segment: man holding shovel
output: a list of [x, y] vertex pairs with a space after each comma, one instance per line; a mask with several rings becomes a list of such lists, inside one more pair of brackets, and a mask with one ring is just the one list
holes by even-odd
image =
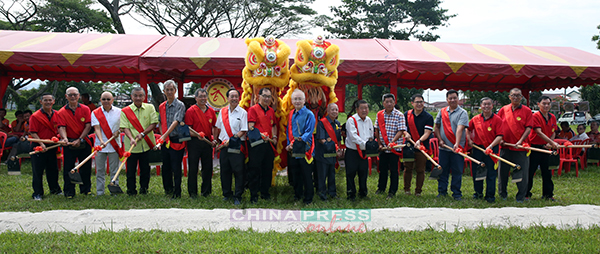
[[[43, 178], [44, 170], [46, 170], [46, 176], [51, 195], [52, 194], [60, 195], [62, 192], [58, 182], [58, 176], [57, 155], [56, 157], [57, 148], [47, 150], [45, 144], [41, 142], [38, 142], [39, 146], [43, 149], [43, 153], [37, 153], [31, 157], [32, 163], [32, 173], [33, 177], [32, 182], [33, 191], [32, 198], [37, 201], [41, 201], [44, 194], [43, 185]], [[57, 126], [59, 123], [57, 112], [51, 108], [54, 104], [54, 96], [50, 94], [44, 94], [41, 96], [40, 103], [43, 107], [30, 116], [29, 129], [31, 137], [37, 139], [50, 139], [56, 136], [57, 132]]]
[[[87, 136], [91, 128], [91, 113], [88, 107], [78, 102], [80, 96], [78, 88], [73, 87], [69, 87], [66, 91], [65, 95], [69, 103], [63, 107], [57, 112], [60, 122], [58, 126], [58, 130], [63, 142], [69, 144], [64, 149], [64, 165], [63, 169], [64, 187], [65, 196], [71, 200], [75, 195], [75, 185], [71, 180], [71, 174], [78, 172], [71, 172], [75, 165], [76, 160], [82, 161], [91, 154], [92, 144]], [[78, 169], [82, 182], [79, 187], [81, 194], [86, 195], [91, 194], [91, 163], [86, 163]]]
[[[199, 160], [202, 165], [201, 178], [202, 176], [201, 194], [204, 198], [211, 194], [212, 190], [213, 158], [213, 150], [214, 144], [208, 144], [217, 137], [213, 135], [216, 122], [216, 115], [213, 109], [207, 106], [208, 92], [204, 89], [200, 88], [195, 91], [195, 99], [197, 103], [189, 108], [185, 115], [185, 122], [193, 131], [189, 134], [194, 138], [187, 142], [188, 148], [188, 166], [189, 170], [188, 177], [188, 192], [191, 198], [198, 197], [198, 183], [197, 183], [199, 167]], [[200, 140], [205, 139], [206, 141]]]
[[483, 97], [481, 101], [482, 114], [474, 116], [469, 123], [467, 135], [468, 140], [471, 147], [477, 146], [481, 148], [485, 149], [485, 153], [475, 147], [472, 151], [472, 156], [476, 159], [485, 163], [485, 168], [483, 174], [473, 173], [474, 192], [473, 199], [484, 199], [483, 190], [483, 179], [478, 179], [479, 176], [485, 174], [486, 185], [485, 200], [490, 203], [495, 202], [495, 193], [497, 173], [495, 169], [495, 163], [489, 155], [491, 153], [498, 154], [498, 145], [502, 139], [502, 119], [497, 115], [492, 112], [493, 108], [493, 100], [488, 97]]
[[[512, 102], [499, 110], [498, 114], [503, 120], [503, 141], [507, 143], [518, 145], [524, 145], [531, 131], [532, 125], [532, 112], [530, 108], [521, 104], [522, 96], [521, 90], [517, 88], [512, 88], [508, 97]], [[516, 197], [516, 202], [523, 202], [527, 193], [529, 166], [529, 159], [527, 150], [517, 148], [509, 146], [503, 146], [500, 155], [501, 157], [521, 166], [521, 169], [513, 172], [513, 179], [512, 181], [516, 183], [518, 190]], [[498, 187], [498, 193], [503, 199], [507, 199], [507, 189], [508, 179], [511, 167], [502, 161], [499, 168], [500, 172], [500, 177]]]
[[[92, 112], [91, 123], [95, 130], [96, 139], [95, 140], [95, 146], [99, 146], [106, 141], [118, 131], [120, 122], [121, 109], [116, 107], [112, 106], [114, 100], [113, 95], [109, 92], [104, 92], [101, 96], [101, 106]], [[119, 163], [119, 159], [123, 154], [123, 150], [121, 146], [119, 138], [115, 138], [110, 143], [97, 153], [96, 158], [96, 182], [97, 195], [103, 195], [105, 190], [105, 182], [106, 162], [108, 157], [108, 161], [110, 172], [110, 180], [114, 177]]]
[[120, 127], [128, 138], [125, 141], [124, 148], [128, 149], [132, 146], [134, 146], [126, 162], [127, 169], [127, 194], [131, 196], [139, 194], [136, 188], [136, 175], [139, 162], [140, 176], [140, 194], [147, 194], [149, 186], [150, 176], [149, 152], [155, 145], [155, 139], [153, 131], [158, 123], [158, 116], [154, 107], [152, 104], [144, 103], [146, 96], [145, 91], [140, 87], [136, 87], [132, 89], [131, 99], [134, 103], [122, 109], [120, 117]]

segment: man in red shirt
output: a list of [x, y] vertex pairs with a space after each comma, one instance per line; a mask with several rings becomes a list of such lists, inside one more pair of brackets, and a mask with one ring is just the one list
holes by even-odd
[[[533, 148], [534, 147], [544, 149], [552, 148], [556, 149], [558, 145], [554, 140], [556, 134], [555, 131], [557, 129], [556, 118], [553, 114], [549, 113], [551, 100], [548, 96], [541, 96], [538, 102], [539, 111], [532, 115], [533, 132], [529, 136], [529, 142]], [[538, 166], [540, 167], [543, 183], [543, 189], [542, 198], [554, 201], [553, 194], [554, 185], [553, 184], [551, 171], [549, 169], [549, 154], [540, 152], [532, 151], [530, 155], [528, 190], [527, 189], [526, 199], [531, 198], [532, 194], [533, 178]]]
[[[521, 90], [517, 88], [512, 88], [509, 97], [511, 103], [503, 107], [499, 110], [498, 114], [503, 120], [503, 141], [510, 144], [522, 145], [526, 142], [531, 130], [531, 123], [532, 113], [530, 108], [521, 104], [522, 96]], [[529, 158], [527, 155], [527, 150], [514, 148], [504, 145], [499, 156], [521, 166], [521, 170], [513, 170], [513, 182], [516, 183], [518, 190], [516, 197], [516, 202], [524, 202], [527, 191], [529, 170]], [[501, 162], [499, 167], [500, 173], [500, 177], [498, 187], [498, 193], [503, 199], [507, 199], [507, 189], [508, 179], [511, 168], [508, 164]]]
[[[191, 198], [197, 197], [198, 193], [198, 186], [197, 182], [199, 166], [199, 159], [202, 164], [202, 169], [201, 173], [202, 177], [201, 195], [205, 197], [209, 196], [212, 191], [213, 157], [213, 145], [207, 143], [198, 139], [196, 134], [191, 131], [192, 140], [187, 142], [188, 156], [188, 166], [189, 170], [188, 177], [188, 192]], [[195, 96], [196, 104], [187, 109], [185, 116], [185, 123], [199, 134], [202, 133], [206, 139], [212, 142], [214, 139], [214, 131], [216, 120], [216, 115], [213, 109], [207, 106], [208, 92], [204, 89], [200, 88], [195, 91]]]
[[[78, 103], [80, 94], [77, 88], [73, 87], [69, 87], [66, 91], [65, 95], [69, 103], [58, 111], [59, 119], [58, 131], [63, 141], [69, 145], [64, 148], [64, 164], [63, 168], [64, 188], [65, 195], [68, 199], [72, 199], [75, 195], [75, 184], [71, 183], [69, 175], [70, 171], [75, 167], [75, 160], [82, 161], [91, 154], [92, 144], [87, 135], [90, 131], [91, 127], [91, 110], [86, 106]], [[79, 186], [80, 193], [86, 195], [91, 194], [91, 161], [89, 161], [79, 168], [79, 172], [82, 178], [83, 184]]]
[[567, 140], [571, 140], [575, 135], [574, 131], [571, 129], [568, 122], [561, 122], [560, 125], [560, 131], [558, 134], [558, 138]]
[[[485, 163], [487, 172], [486, 179], [486, 187], [485, 200], [492, 204], [495, 200], [495, 193], [497, 173], [494, 167], [495, 163], [489, 155], [485, 154], [491, 152], [498, 154], [498, 145], [502, 139], [502, 135], [501, 131], [502, 127], [502, 119], [497, 115], [492, 112], [493, 106], [493, 100], [488, 97], [481, 98], [481, 104], [482, 114], [474, 116], [469, 123], [467, 135], [468, 140], [471, 147], [475, 145], [486, 150], [486, 153], [483, 152], [476, 148], [472, 149], [474, 158]], [[477, 174], [473, 174], [473, 180], [475, 193], [473, 195], [474, 200], [484, 198], [483, 191], [483, 180], [478, 181], [476, 178]]]
[[591, 141], [591, 143], [600, 143], [600, 132], [598, 131], [599, 127], [599, 123], [597, 121], [593, 121], [592, 123], [591, 121], [590, 128], [591, 130], [588, 132], [587, 133], [588, 136]]
[[[58, 183], [57, 148], [47, 150], [45, 144], [39, 141], [36, 146], [40, 146], [45, 151], [31, 156], [32, 164], [32, 173], [33, 177], [32, 186], [34, 191], [32, 195], [33, 199], [38, 201], [41, 200], [44, 194], [43, 185], [43, 179], [44, 169], [46, 172], [46, 176], [51, 195], [52, 194], [61, 195], [62, 193], [61, 189]], [[52, 109], [54, 102], [54, 96], [50, 94], [43, 94], [40, 100], [40, 104], [42, 104], [42, 108], [31, 115], [29, 128], [31, 137], [37, 139], [50, 139], [56, 136], [57, 132], [57, 126], [59, 123], [58, 115], [56, 111]]]
[[266, 200], [270, 199], [269, 189], [271, 185], [274, 159], [274, 146], [277, 140], [277, 131], [274, 110], [270, 107], [272, 99], [271, 91], [267, 88], [263, 88], [259, 90], [259, 102], [248, 109], [248, 127], [250, 132], [256, 128], [262, 135], [274, 141], [270, 145], [268, 140], [264, 142], [256, 141], [252, 142], [249, 149], [249, 160], [248, 165], [249, 187], [251, 195], [250, 200], [252, 204], [258, 202], [258, 192], [260, 191], [261, 198]]

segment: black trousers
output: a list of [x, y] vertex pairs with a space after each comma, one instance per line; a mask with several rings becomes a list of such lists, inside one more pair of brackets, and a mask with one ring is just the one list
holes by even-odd
[[332, 197], [337, 197], [336, 191], [335, 174], [335, 164], [328, 164], [322, 161], [316, 161], [317, 174], [319, 197], [322, 199], [326, 199], [328, 195]]
[[274, 153], [271, 145], [267, 143], [263, 143], [254, 147], [249, 147], [248, 177], [249, 175], [249, 187], [251, 195], [251, 199], [258, 197], [258, 192], [260, 191], [261, 198], [270, 199], [269, 189], [271, 185], [273, 173]]
[[136, 179], [138, 164], [140, 169], [140, 194], [147, 194], [149, 186], [150, 178], [150, 172], [149, 157], [148, 159], [149, 151], [139, 153], [132, 153], [130, 157], [128, 158], [126, 163], [127, 169], [127, 194], [131, 195], [135, 195], [138, 193], [136, 189]]
[[[553, 194], [554, 186], [552, 178], [551, 170], [549, 170], [549, 154], [532, 151], [529, 158], [529, 176], [528, 181], [527, 192], [526, 197], [531, 197], [532, 195], [531, 191], [533, 186], [533, 177], [539, 165], [540, 169], [543, 183], [542, 184], [542, 198], [552, 198]], [[535, 145], [531, 147], [542, 148], [543, 150], [543, 146]]]
[[212, 146], [205, 142], [197, 139], [193, 139], [187, 142], [188, 158], [188, 192], [191, 198], [198, 195], [198, 182], [199, 160], [202, 165], [201, 176], [202, 180], [201, 189], [201, 196], [209, 196], [212, 192], [213, 157], [213, 150]]
[[378, 191], [385, 192], [387, 186], [388, 174], [389, 170], [390, 181], [390, 185], [389, 194], [391, 195], [395, 195], [398, 189], [399, 181], [398, 164], [399, 160], [399, 156], [393, 153], [389, 153], [381, 152], [379, 155], [379, 172]]
[[[64, 147], [64, 165], [63, 169], [64, 189], [64, 195], [68, 197], [75, 196], [75, 184], [71, 183], [69, 173], [75, 166], [76, 159], [80, 162], [87, 158], [91, 153], [91, 147], [87, 144], [85, 144], [86, 147], [82, 149], [73, 149], [69, 146]], [[79, 185], [80, 193], [83, 194], [87, 194], [91, 192], [91, 159], [78, 169], [84, 184]]]
[[[474, 194], [477, 197], [484, 197], [488, 201], [495, 201], [496, 182], [498, 175], [498, 171], [494, 167], [495, 164], [491, 157], [487, 155], [483, 152], [477, 149], [472, 149], [472, 157], [484, 163], [487, 171], [486, 180], [485, 178], [486, 185], [485, 192], [485, 196], [483, 196], [484, 186], [484, 180], [476, 181], [476, 176], [475, 169], [472, 169], [473, 172]], [[493, 148], [493, 152], [497, 154], [498, 146]], [[475, 163], [472, 163], [473, 167], [476, 168], [477, 167]], [[478, 145], [480, 147], [484, 147], [486, 146]]]
[[57, 194], [61, 192], [61, 189], [58, 183], [59, 174], [58, 173], [57, 158], [56, 151], [57, 153], [57, 148], [46, 151], [45, 153], [38, 153], [31, 156], [32, 164], [32, 185], [33, 191], [32, 197], [37, 195], [44, 196], [43, 184], [43, 180], [44, 170], [46, 173], [46, 178], [51, 195], [52, 194]]
[[[347, 195], [348, 199], [356, 199], [356, 191], [355, 178], [358, 173], [359, 190], [358, 193], [360, 197], [366, 197], [368, 192], [367, 188], [368, 168], [368, 162], [367, 158], [363, 159], [360, 157], [358, 151], [353, 149], [346, 149], [345, 158], [346, 169]], [[365, 154], [365, 151], [362, 152]]]
[[[236, 200], [241, 200], [244, 189], [244, 174], [243, 170], [244, 164], [244, 154], [240, 153], [239, 154], [227, 152], [227, 148], [223, 148], [220, 152], [221, 183], [222, 187], [223, 196], [227, 198], [231, 198], [232, 197]], [[233, 193], [232, 191], [232, 185], [233, 177], [235, 177], [235, 188]]]
[[290, 152], [288, 155], [288, 168], [290, 168], [293, 175], [294, 198], [298, 200], [302, 198], [304, 203], [310, 203], [313, 201], [314, 193], [314, 186], [312, 174], [313, 172], [314, 163], [308, 164], [305, 158], [301, 158], [297, 159], [292, 157]]
[[163, 162], [161, 171], [164, 190], [167, 195], [172, 195], [176, 197], [181, 197], [182, 166], [183, 157], [185, 152], [185, 148], [180, 150], [176, 150], [171, 147], [162, 146], [161, 151], [162, 158], [162, 162]]
[[[516, 201], [522, 201], [526, 198], [529, 174], [529, 158], [526, 151], [514, 151], [507, 149], [502, 149], [500, 153], [501, 157], [521, 166], [522, 181], [516, 183], [518, 191], [516, 195]], [[507, 185], [509, 180], [509, 176], [511, 169], [509, 165], [503, 162], [500, 162], [499, 172], [498, 187], [498, 194], [503, 198], [507, 198]], [[514, 174], [515, 170], [513, 169], [512, 173]]]

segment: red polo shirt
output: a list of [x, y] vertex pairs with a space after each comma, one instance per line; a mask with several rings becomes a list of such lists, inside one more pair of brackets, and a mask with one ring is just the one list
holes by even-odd
[[272, 128], [275, 123], [275, 117], [274, 110], [269, 106], [266, 111], [258, 104], [256, 104], [248, 109], [248, 122], [251, 123], [251, 122], [255, 123], [255, 127], [258, 128], [261, 133], [266, 132], [271, 138], [272, 134]]
[[[485, 148], [490, 145], [497, 136], [502, 136], [502, 119], [497, 115], [492, 113], [491, 117], [487, 119], [484, 118], [483, 114], [477, 115], [471, 119], [469, 123], [468, 130], [474, 132], [474, 135], [472, 139], [474, 143]], [[476, 122], [481, 122], [482, 128], [476, 127]], [[488, 140], [488, 142], [484, 142], [484, 140]]]
[[199, 132], [204, 132], [208, 140], [212, 141], [212, 130], [216, 123], [216, 116], [215, 111], [211, 108], [207, 106], [207, 110], [203, 114], [206, 121], [208, 121], [207, 127], [205, 128], [202, 127], [201, 119], [198, 116], [195, 108], [199, 109], [200, 113], [202, 111], [196, 104], [187, 109], [184, 119], [185, 123], [196, 131]]
[[[91, 123], [91, 113], [90, 109], [86, 106], [78, 103], [78, 105], [75, 111], [71, 110], [66, 104], [61, 110], [65, 111], [58, 111], [59, 118], [59, 122], [58, 127], [66, 127], [67, 138], [73, 139], [77, 139], [81, 136], [81, 132], [76, 132], [75, 130], [67, 120], [64, 120], [68, 117], [74, 117], [75, 122], [81, 126], [81, 130], [85, 129], [85, 124]], [[70, 114], [68, 115], [61, 115], [63, 114]]]
[[[503, 119], [503, 124], [502, 131], [503, 139], [505, 142], [514, 144], [518, 142], [527, 127], [532, 127], [532, 112], [530, 108], [526, 106], [522, 105], [518, 106], [513, 112], [511, 104], [509, 104], [501, 108], [497, 115]], [[512, 119], [508, 119], [506, 110], [512, 111], [513, 117]], [[525, 150], [508, 147], [510, 150], [521, 151], [525, 151]], [[514, 132], [518, 133], [516, 136]], [[525, 138], [525, 143], [527, 140]]]
[[[29, 121], [29, 131], [32, 133], [37, 133], [40, 139], [50, 139], [57, 135], [57, 127], [59, 123], [59, 118], [56, 110], [52, 110], [52, 114], [48, 115], [41, 109], [32, 114]], [[51, 125], [53, 125], [53, 128], [50, 128], [39, 121], [40, 118], [44, 118], [48, 120]]]
[[528, 138], [530, 144], [535, 145], [544, 145], [548, 143], [540, 137], [538, 135], [535, 131], [535, 129], [540, 128], [545, 135], [549, 138], [552, 138], [552, 134], [557, 130], [557, 121], [554, 115], [548, 112], [549, 119], [545, 119], [539, 110], [538, 112], [534, 113], [532, 117], [532, 131]]

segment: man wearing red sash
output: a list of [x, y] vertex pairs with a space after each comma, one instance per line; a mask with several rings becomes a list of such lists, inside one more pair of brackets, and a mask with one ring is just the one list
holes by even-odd
[[[221, 181], [223, 195], [225, 201], [232, 199], [234, 200], [234, 205], [240, 205], [244, 188], [244, 154], [239, 151], [241, 147], [239, 146], [245, 139], [245, 135], [248, 130], [247, 112], [239, 106], [239, 102], [240, 92], [234, 89], [229, 89], [226, 94], [229, 105], [221, 109], [220, 113], [217, 119], [216, 127], [218, 128], [215, 133], [219, 140], [212, 142], [229, 143], [228, 147], [224, 148], [220, 150], [220, 157]], [[235, 176], [235, 192], [232, 192], [232, 176]]]
[[[327, 115], [317, 122], [317, 131], [315, 137], [317, 141], [315, 145], [315, 156], [318, 178], [318, 195], [323, 200], [327, 200], [328, 196], [331, 198], [337, 198], [335, 178], [335, 170], [337, 159], [337, 155], [336, 153], [339, 149], [341, 137], [340, 132], [340, 123], [337, 119], [339, 109], [336, 103], [330, 103], [326, 109]], [[327, 149], [332, 147], [335, 149]]]
[[[532, 126], [533, 130], [529, 136], [529, 142], [531, 146], [542, 149], [557, 148], [558, 144], [554, 140], [557, 128], [557, 121], [555, 116], [551, 113], [549, 113], [551, 100], [548, 96], [541, 96], [538, 102], [539, 111], [532, 115]], [[529, 158], [529, 178], [526, 199], [530, 199], [532, 195], [531, 191], [533, 186], [533, 177], [539, 165], [543, 183], [542, 192], [542, 198], [549, 200], [554, 201], [553, 195], [554, 185], [552, 179], [552, 175], [549, 169], [549, 154], [535, 151], [532, 151]]]
[[127, 171], [127, 194], [131, 196], [137, 195], [136, 184], [136, 175], [139, 163], [140, 177], [140, 194], [147, 194], [149, 185], [150, 177], [149, 152], [155, 145], [154, 130], [158, 122], [158, 117], [155, 109], [152, 104], [144, 103], [146, 96], [145, 91], [140, 87], [134, 87], [131, 94], [132, 104], [122, 109], [120, 119], [120, 127], [128, 138], [124, 143], [124, 150], [129, 150], [130, 146], [135, 146], [130, 154], [126, 163]]
[[[425, 150], [429, 150], [429, 141], [433, 128], [433, 116], [424, 110], [424, 97], [420, 94], [416, 94], [411, 97], [411, 103], [414, 109], [405, 112], [407, 129], [407, 134], [415, 143], [415, 149], [422, 149], [421, 146], [425, 147]], [[413, 162], [404, 162], [404, 188], [405, 194], [410, 194], [413, 168], [416, 171], [415, 196], [421, 196], [423, 183], [425, 178], [425, 171], [427, 162], [427, 158], [422, 153], [417, 151]]]
[[[57, 148], [47, 150], [44, 143], [38, 141], [38, 145], [46, 152], [36, 154], [31, 156], [32, 164], [32, 183], [33, 191], [32, 198], [37, 201], [41, 201], [44, 194], [43, 185], [43, 175], [45, 170], [49, 189], [51, 194], [61, 195], [62, 191], [58, 183]], [[29, 129], [31, 137], [37, 139], [51, 139], [57, 135], [57, 127], [59, 123], [58, 114], [51, 108], [54, 104], [54, 96], [46, 93], [41, 96], [40, 103], [43, 107], [30, 116], [29, 123]]]
[[186, 142], [179, 142], [179, 136], [178, 129], [179, 123], [183, 122], [186, 110], [184, 103], [176, 98], [177, 84], [172, 80], [167, 80], [163, 86], [163, 91], [166, 96], [167, 100], [159, 105], [159, 118], [160, 128], [162, 135], [160, 138], [165, 143], [161, 146], [162, 162], [163, 162], [162, 175], [163, 185], [166, 195], [170, 195], [174, 199], [181, 198], [182, 161], [185, 152]]
[[368, 167], [368, 161], [366, 157], [366, 143], [373, 139], [373, 125], [372, 120], [368, 116], [369, 110], [369, 106], [367, 102], [363, 100], [358, 100], [355, 104], [357, 113], [348, 118], [346, 125], [347, 132], [345, 162], [346, 169], [347, 195], [349, 200], [354, 201], [356, 197], [355, 177], [358, 174], [359, 189], [358, 194], [360, 198], [367, 198], [368, 191], [367, 189]]
[[381, 152], [379, 154], [379, 177], [377, 194], [384, 194], [387, 186], [388, 170], [390, 177], [390, 187], [388, 195], [388, 198], [392, 198], [396, 193], [398, 189], [399, 174], [398, 163], [401, 153], [401, 149], [384, 149], [382, 148], [391, 146], [397, 142], [403, 135], [406, 130], [405, 119], [403, 113], [393, 107], [396, 104], [395, 95], [389, 93], [382, 95], [382, 98], [384, 109], [378, 112], [376, 116], [374, 137], [378, 140]]
[[[464, 165], [464, 158], [457, 152], [464, 150], [466, 140], [465, 133], [465, 129], [469, 124], [468, 113], [458, 105], [458, 92], [455, 90], [449, 90], [446, 94], [446, 98], [448, 106], [440, 110], [435, 120], [435, 134], [439, 141], [440, 146], [439, 163], [442, 168], [442, 172], [438, 179], [438, 197], [443, 197], [447, 195], [449, 174], [452, 170], [452, 176], [451, 187], [452, 195], [455, 200], [462, 200], [462, 195], [461, 188]], [[441, 146], [445, 144], [454, 150], [449, 150]]]
[[[521, 104], [522, 96], [521, 90], [517, 88], [513, 88], [510, 92], [509, 97], [512, 103], [505, 106], [499, 110], [498, 114], [503, 120], [503, 141], [508, 143], [520, 145], [525, 144], [531, 131], [532, 123], [532, 113], [530, 108]], [[513, 178], [516, 183], [518, 190], [516, 197], [517, 202], [524, 202], [527, 192], [529, 169], [529, 158], [527, 155], [527, 150], [519, 149], [507, 146], [503, 146], [501, 150], [500, 156], [508, 160], [521, 166], [520, 172], [514, 171]], [[503, 199], [507, 199], [507, 189], [508, 179], [511, 167], [507, 164], [501, 162], [499, 167], [500, 175], [498, 186], [498, 193]], [[522, 177], [517, 179], [514, 175], [521, 175]]]
[[286, 150], [291, 153], [295, 142], [303, 142], [305, 150], [305, 157], [293, 157], [292, 153], [288, 154], [288, 174], [292, 174], [294, 193], [294, 200], [298, 201], [303, 198], [303, 201], [306, 205], [312, 203], [314, 195], [313, 172], [314, 162], [313, 164], [314, 148], [313, 135], [316, 120], [314, 115], [305, 105], [305, 93], [297, 88], [292, 94], [292, 103], [294, 108], [288, 117], [288, 124], [286, 132], [287, 138], [287, 143]]
[[[74, 87], [70, 87], [66, 91], [65, 95], [69, 103], [57, 112], [59, 116], [60, 122], [58, 130], [63, 142], [68, 142], [69, 146], [64, 147], [64, 163], [63, 167], [64, 189], [65, 196], [70, 199], [75, 196], [75, 184], [71, 183], [69, 175], [70, 171], [75, 167], [75, 160], [82, 161], [91, 154], [91, 142], [87, 136], [91, 128], [91, 113], [88, 107], [82, 104], [78, 103], [79, 97], [79, 93], [78, 89]], [[78, 169], [83, 182], [79, 187], [81, 194], [87, 195], [91, 194], [91, 162], [87, 162]]]
[[[469, 123], [467, 135], [470, 146], [475, 145], [486, 150], [485, 153], [477, 149], [472, 149], [472, 157], [480, 161], [484, 162], [487, 171], [486, 178], [486, 192], [484, 197], [483, 192], [483, 182], [476, 179], [477, 174], [473, 173], [474, 192], [473, 199], [480, 199], [485, 198], [487, 202], [491, 203], [495, 202], [495, 197], [496, 179], [498, 174], [495, 168], [495, 162], [488, 154], [493, 153], [498, 154], [498, 145], [502, 139], [502, 119], [497, 115], [493, 113], [493, 99], [486, 97], [481, 99], [480, 106], [482, 110], [482, 114], [474, 116]], [[474, 168], [476, 164], [472, 164]]]
[[[121, 110], [122, 109], [112, 106], [114, 100], [113, 95], [109, 92], [104, 92], [101, 96], [101, 104], [102, 106], [92, 111], [91, 120], [91, 124], [94, 128], [96, 137], [94, 147], [99, 146], [113, 136], [119, 129]], [[107, 160], [109, 165], [110, 177], [109, 182], [114, 176], [118, 168], [119, 160], [123, 153], [119, 137], [117, 137], [99, 151], [96, 155], [96, 183], [97, 195], [103, 195], [105, 190], [105, 179]]]
[[[193, 139], [187, 142], [188, 158], [188, 166], [189, 170], [188, 177], [188, 192], [191, 198], [197, 197], [198, 193], [198, 184], [197, 184], [199, 165], [199, 160], [202, 165], [201, 178], [202, 176], [201, 195], [205, 197], [209, 196], [212, 192], [213, 156], [213, 146], [196, 138], [196, 134], [190, 133]], [[204, 134], [204, 138], [212, 142], [217, 137], [212, 134], [215, 132], [216, 115], [213, 109], [207, 106], [208, 92], [200, 87], [195, 93], [195, 99], [197, 103], [188, 108], [185, 115], [185, 123], [199, 134]]]
[[[249, 179], [249, 187], [251, 195], [250, 201], [255, 204], [258, 200], [258, 192], [260, 191], [261, 198], [266, 200], [270, 199], [269, 189], [271, 185], [273, 174], [273, 163], [275, 155], [273, 149], [273, 143], [269, 144], [269, 140], [265, 142], [251, 147], [249, 149], [248, 175]], [[272, 98], [271, 91], [267, 88], [263, 88], [259, 90], [259, 102], [248, 109], [248, 127], [250, 131], [256, 128], [265, 138], [277, 140], [277, 135], [276, 120], [274, 110], [270, 107]]]

